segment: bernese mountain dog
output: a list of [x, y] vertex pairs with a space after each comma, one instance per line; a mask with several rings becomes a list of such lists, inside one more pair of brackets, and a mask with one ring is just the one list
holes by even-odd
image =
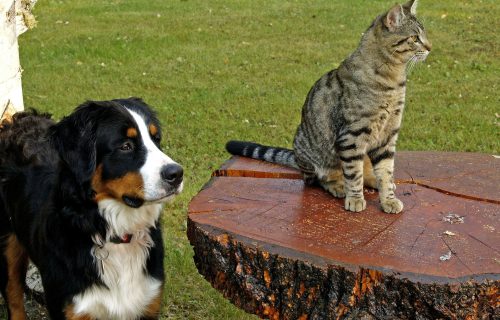
[[74, 112], [56, 124], [48, 114], [40, 114], [35, 111], [16, 113], [12, 119], [0, 124], [0, 290], [6, 301], [10, 319], [26, 319], [23, 301], [24, 282], [29, 258], [39, 268], [44, 289], [46, 303], [51, 319], [158, 319], [164, 279], [162, 233], [159, 220], [163, 204], [181, 192], [183, 185], [183, 168], [160, 150], [161, 126], [155, 114], [145, 102], [137, 98], [103, 101], [88, 101], [76, 108]]

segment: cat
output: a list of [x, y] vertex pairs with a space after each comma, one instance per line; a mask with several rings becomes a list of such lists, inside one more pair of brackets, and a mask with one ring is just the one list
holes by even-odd
[[407, 67], [426, 59], [431, 50], [431, 44], [427, 38], [423, 24], [416, 19], [417, 0], [411, 0], [403, 5], [397, 4], [385, 13], [377, 17], [364, 34], [357, 49], [335, 69], [322, 76], [309, 91], [302, 110], [302, 118], [294, 139], [293, 150], [266, 146], [250, 142], [230, 141], [226, 144], [226, 148], [231, 154], [244, 156], [297, 168], [302, 171], [306, 184], [317, 182], [335, 197], [345, 198], [344, 206], [347, 211], [360, 212], [366, 208], [366, 202], [363, 195], [363, 185], [378, 189], [382, 211], [389, 213], [400, 213], [404, 204], [395, 196], [394, 171], [394, 157], [405, 101]]

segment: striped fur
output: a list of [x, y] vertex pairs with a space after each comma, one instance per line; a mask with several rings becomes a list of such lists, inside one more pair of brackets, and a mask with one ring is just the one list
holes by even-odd
[[266, 161], [268, 162], [280, 164], [295, 168], [300, 169], [297, 165], [295, 161], [294, 151], [290, 149], [275, 147], [266, 146], [255, 143], [239, 141], [229, 141], [226, 145], [227, 151], [233, 154]]
[[230, 141], [226, 147], [230, 153], [281, 164], [297, 168], [303, 171], [306, 180], [315, 179], [328, 191], [337, 197], [345, 197], [345, 209], [357, 212], [365, 209], [366, 205], [363, 194], [363, 185], [378, 188], [382, 210], [388, 213], [399, 213], [403, 208], [402, 202], [395, 197], [395, 186], [393, 179], [395, 150], [405, 102], [407, 67], [426, 58], [432, 47], [421, 24], [416, 17], [417, 0], [412, 0], [403, 5], [396, 5], [387, 12], [377, 17], [363, 35], [359, 47], [336, 69], [332, 70], [321, 77], [309, 91], [302, 110], [302, 119], [295, 136], [293, 150], [264, 146], [250, 142]]

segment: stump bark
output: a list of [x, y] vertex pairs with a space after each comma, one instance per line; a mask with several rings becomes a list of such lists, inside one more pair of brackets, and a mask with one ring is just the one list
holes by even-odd
[[318, 187], [305, 187], [298, 171], [250, 159], [234, 157], [221, 167], [189, 205], [188, 236], [195, 252], [195, 263], [200, 273], [229, 300], [242, 309], [267, 319], [500, 319], [500, 168], [500, 160], [490, 155], [463, 153], [399, 152], [396, 161], [397, 196], [405, 203], [405, 210], [396, 216], [380, 211], [377, 191], [366, 190], [367, 209], [360, 213], [345, 212], [342, 199], [334, 198]]

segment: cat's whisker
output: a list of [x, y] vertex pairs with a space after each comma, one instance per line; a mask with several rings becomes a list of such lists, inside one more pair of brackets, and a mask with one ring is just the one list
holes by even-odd
[[414, 59], [411, 67], [412, 72], [413, 70], [417, 64], [418, 63], [418, 59]]
[[414, 58], [414, 56], [413, 56], [408, 60], [407, 64], [406, 68], [407, 66], [407, 70], [409, 68]]
[[407, 74], [410, 74], [414, 68], [415, 64], [416, 65], [418, 58], [415, 54], [409, 61], [407, 67]]

